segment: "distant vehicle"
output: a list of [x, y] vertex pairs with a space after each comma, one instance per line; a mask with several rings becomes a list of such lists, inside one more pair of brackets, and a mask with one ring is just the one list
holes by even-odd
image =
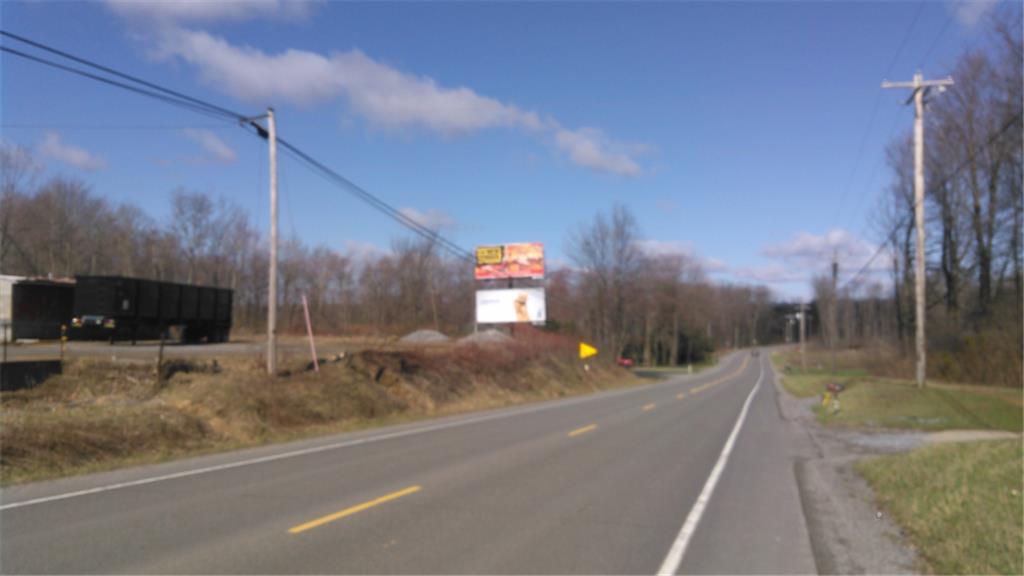
[[759, 353], [760, 353], [759, 349], [755, 349], [751, 351], [751, 356], [754, 357], [759, 357]]
[[622, 367], [626, 368], [630, 368], [634, 367], [634, 361], [629, 358], [621, 357], [617, 359], [617, 364]]
[[182, 342], [227, 342], [231, 328], [233, 291], [228, 289], [114, 276], [77, 276], [71, 324], [71, 338], [86, 340], [132, 340], [161, 338], [171, 327], [180, 327]]

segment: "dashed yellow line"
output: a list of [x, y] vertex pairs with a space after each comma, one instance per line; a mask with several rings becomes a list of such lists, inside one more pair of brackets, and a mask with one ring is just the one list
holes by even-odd
[[648, 411], [652, 410], [656, 407], [656, 403], [650, 403], [642, 407], [643, 412], [644, 411]]
[[587, 433], [592, 431], [597, 428], [597, 424], [591, 424], [574, 430], [568, 433], [568, 437], [573, 437]]
[[685, 398], [685, 393], [680, 393], [675, 397], [680, 400], [681, 400]]
[[375, 499], [310, 521], [290, 528], [288, 532], [292, 534], [297, 534], [305, 531], [340, 519], [404, 496], [417, 492], [421, 490], [421, 486], [415, 485], [380, 497]]
[[743, 372], [749, 361], [749, 357], [745, 357], [740, 367], [734, 372], [715, 380], [690, 389], [691, 394], [699, 393], [704, 390], [724, 382]]

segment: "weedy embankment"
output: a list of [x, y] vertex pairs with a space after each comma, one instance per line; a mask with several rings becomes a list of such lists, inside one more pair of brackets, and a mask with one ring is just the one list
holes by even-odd
[[274, 380], [263, 373], [260, 359], [177, 360], [165, 365], [163, 377], [158, 380], [153, 365], [86, 360], [71, 361], [64, 372], [33, 389], [0, 394], [0, 482], [7, 484], [64, 476], [241, 447], [578, 394], [638, 383], [637, 379], [613, 365], [591, 362], [589, 371], [567, 350], [512, 343], [499, 346], [446, 345], [384, 351], [366, 350], [323, 361], [317, 374], [302, 362], [286, 363], [284, 373]]

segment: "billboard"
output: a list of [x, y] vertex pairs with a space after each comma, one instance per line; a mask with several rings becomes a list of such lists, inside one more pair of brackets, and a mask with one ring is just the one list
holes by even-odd
[[489, 324], [526, 322], [541, 323], [546, 321], [546, 312], [545, 293], [543, 288], [524, 288], [520, 289], [482, 290], [476, 291], [476, 323]]
[[542, 243], [516, 243], [508, 244], [476, 247], [475, 280], [522, 278], [542, 279], [544, 275], [544, 252]]

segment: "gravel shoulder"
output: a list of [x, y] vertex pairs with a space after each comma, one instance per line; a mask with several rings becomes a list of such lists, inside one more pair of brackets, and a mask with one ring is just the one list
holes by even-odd
[[774, 381], [776, 386], [779, 412], [797, 439], [799, 457], [795, 464], [795, 471], [818, 574], [901, 574], [918, 572], [917, 554], [898, 526], [876, 508], [873, 494], [866, 481], [853, 470], [853, 463], [862, 457], [910, 450], [923, 444], [929, 435], [921, 433], [873, 433], [861, 431], [827, 429], [817, 422], [810, 408], [818, 401], [816, 397], [797, 399], [787, 393], [781, 384], [782, 375], [776, 371]]

